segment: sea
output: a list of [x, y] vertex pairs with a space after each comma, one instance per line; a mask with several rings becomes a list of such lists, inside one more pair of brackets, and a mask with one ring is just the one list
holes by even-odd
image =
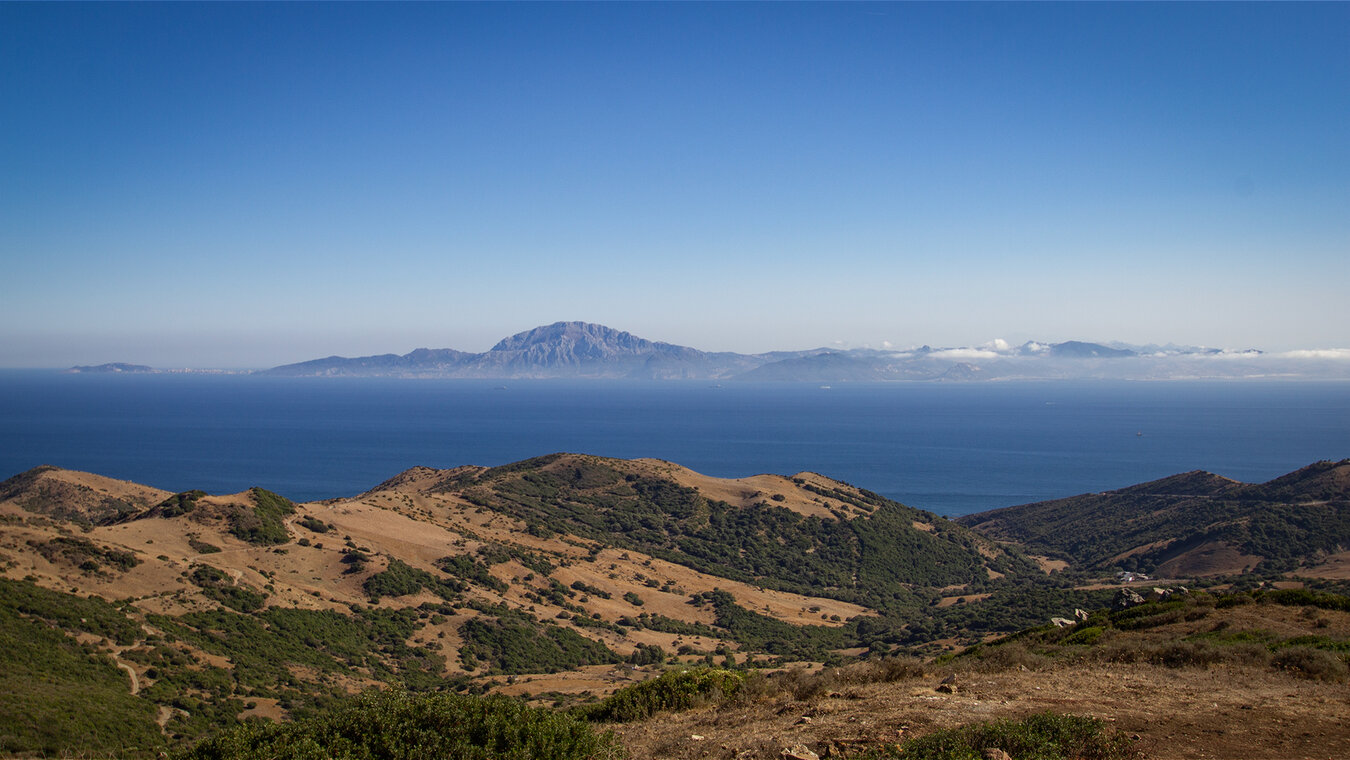
[[813, 471], [863, 487], [906, 504], [949, 516], [1118, 488], [1197, 469], [1248, 482], [1263, 482], [1319, 460], [1350, 458], [1350, 383], [1281, 381], [1038, 381], [996, 383], [774, 384], [687, 382], [407, 380], [194, 374], [81, 374], [17, 370], [0, 372], [0, 480], [41, 464], [88, 471], [175, 491], [199, 488], [211, 493], [233, 493], [257, 485], [301, 501], [356, 495], [411, 466], [496, 465], [559, 451], [624, 458], [655, 457], [721, 478]]

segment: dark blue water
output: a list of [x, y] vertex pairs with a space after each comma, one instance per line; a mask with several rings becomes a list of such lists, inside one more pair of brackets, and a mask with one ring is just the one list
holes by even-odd
[[1277, 382], [1065, 383], [839, 385], [828, 389], [793, 384], [607, 383], [440, 381], [281, 379], [244, 376], [74, 375], [41, 372], [0, 372], [0, 478], [45, 463], [127, 479], [174, 491], [196, 488], [223, 494], [258, 484], [298, 500], [354, 495], [413, 465], [501, 464], [555, 451], [669, 459], [710, 475], [729, 477], [814, 470], [915, 506], [950, 515], [1128, 485], [1199, 468], [1249, 482], [1265, 481], [1315, 461], [1350, 457], [1350, 384]]

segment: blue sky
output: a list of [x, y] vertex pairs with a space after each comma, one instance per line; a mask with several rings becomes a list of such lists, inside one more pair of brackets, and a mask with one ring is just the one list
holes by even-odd
[[830, 345], [975, 345], [990, 340], [1113, 340], [1274, 349], [1350, 347], [1350, 4], [93, 4], [2, 4], [0, 23], [0, 366], [58, 366], [121, 360], [163, 366], [259, 367], [327, 355], [402, 352], [421, 346], [484, 350], [502, 336], [558, 320], [598, 321], [658, 341], [745, 352]]

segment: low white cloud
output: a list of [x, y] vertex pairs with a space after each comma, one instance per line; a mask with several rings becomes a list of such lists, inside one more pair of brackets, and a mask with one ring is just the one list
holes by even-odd
[[987, 360], [1001, 358], [1001, 353], [985, 348], [951, 348], [949, 349], [941, 349], [933, 351], [930, 356], [934, 358], [962, 360]]
[[1233, 350], [1226, 349], [1214, 352], [1189, 354], [1183, 353], [1176, 355], [1178, 356], [1187, 357], [1210, 358], [1222, 360], [1243, 359], [1251, 360], [1271, 356], [1260, 351], [1254, 350]]
[[1265, 352], [1253, 349], [1243, 350], [1224, 350], [1205, 352], [1161, 352], [1147, 355], [1151, 358], [1165, 359], [1169, 358], [1186, 359], [1209, 359], [1221, 361], [1243, 360], [1252, 361], [1350, 361], [1350, 348], [1334, 348], [1330, 349], [1303, 349], [1280, 352]]
[[1292, 359], [1337, 360], [1350, 360], [1350, 348], [1336, 348], [1334, 349], [1317, 349], [1295, 350], [1270, 355], [1277, 358]]
[[888, 340], [883, 340], [881, 343], [881, 347], [888, 350], [893, 348], [893, 343]]
[[1008, 353], [1012, 348], [1006, 340], [999, 338], [993, 340], [981, 345], [980, 349], [1001, 353]]

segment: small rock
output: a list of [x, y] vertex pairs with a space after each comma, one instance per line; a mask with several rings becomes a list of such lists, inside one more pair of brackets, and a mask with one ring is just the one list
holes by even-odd
[[706, 738], [702, 735], [694, 734], [690, 736], [690, 740], [697, 741], [701, 741]]
[[783, 749], [779, 756], [785, 760], [820, 760], [819, 756], [813, 751], [803, 745], [795, 745], [791, 747]]
[[1000, 748], [988, 748], [984, 750], [983, 755], [984, 760], [1012, 760], [1011, 756]]
[[813, 722], [811, 716], [802, 716], [796, 721], [795, 725], [807, 725]]
[[940, 693], [951, 694], [957, 693], [958, 689], [957, 685], [953, 683], [942, 683], [937, 686], [935, 690]]

